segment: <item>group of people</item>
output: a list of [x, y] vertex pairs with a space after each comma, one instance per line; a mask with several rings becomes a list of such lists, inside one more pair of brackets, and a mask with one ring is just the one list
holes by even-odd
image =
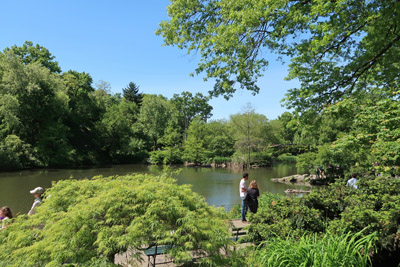
[[[41, 197], [44, 191], [45, 190], [41, 187], [36, 187], [36, 188], [30, 191], [30, 192], [35, 198], [34, 202], [31, 208], [28, 213], [28, 215], [31, 215], [36, 213], [36, 207], [37, 207], [41, 204], [42, 200], [42, 197]], [[8, 206], [4, 206], [0, 208], [0, 213], [1, 229], [6, 228], [6, 220], [13, 218], [13, 215], [9, 207]]]
[[258, 199], [260, 195], [259, 192], [258, 186], [256, 180], [252, 180], [249, 185], [249, 187], [248, 188], [246, 182], [249, 178], [249, 177], [248, 173], [243, 173], [239, 188], [240, 195], [241, 201], [241, 218], [242, 222], [247, 222], [246, 218], [247, 210], [249, 209], [251, 213], [256, 213], [258, 208]]

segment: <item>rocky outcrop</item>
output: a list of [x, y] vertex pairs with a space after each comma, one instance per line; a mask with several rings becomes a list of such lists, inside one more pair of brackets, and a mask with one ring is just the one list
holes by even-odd
[[290, 184], [307, 185], [311, 185], [310, 181], [316, 178], [315, 175], [303, 174], [296, 174], [294, 175], [288, 176], [280, 178], [274, 178], [270, 181], [283, 183]]
[[326, 185], [327, 183], [327, 179], [325, 178], [319, 178], [315, 176], [317, 175], [307, 174], [297, 174], [293, 175], [280, 178], [274, 178], [270, 181], [277, 182], [302, 186], [321, 185]]

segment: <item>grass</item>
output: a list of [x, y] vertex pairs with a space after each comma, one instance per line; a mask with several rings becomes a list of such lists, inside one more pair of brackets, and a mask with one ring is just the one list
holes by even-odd
[[344, 266], [349, 267], [354, 266], [361, 267], [370, 265], [370, 258], [368, 254], [374, 247], [375, 232], [364, 237], [362, 231], [355, 234], [349, 233], [336, 235], [329, 232], [321, 236], [314, 234], [304, 235], [298, 239], [290, 236], [285, 239], [277, 238], [261, 243], [253, 255], [251, 266], [295, 267], [318, 266], [324, 267], [331, 266]]

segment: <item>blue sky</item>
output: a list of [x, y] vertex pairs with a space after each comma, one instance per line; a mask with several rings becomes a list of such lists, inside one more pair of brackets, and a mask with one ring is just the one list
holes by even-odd
[[[128, 1], [117, 0], [113, 1], [40, 0], [34, 1], [21, 0], [2, 2], [2, 13], [0, 17], [0, 50], [13, 45], [21, 45], [27, 40], [37, 43], [47, 48], [55, 57], [64, 72], [70, 69], [90, 73], [96, 83], [101, 80], [111, 83], [112, 93], [121, 93], [123, 88], [131, 81], [139, 85], [142, 92], [152, 94], [161, 94], [169, 98], [175, 93], [185, 91], [206, 93], [214, 87], [212, 82], [203, 82], [202, 76], [189, 77], [196, 67], [198, 62], [196, 55], [187, 55], [186, 51], [173, 47], [162, 46], [163, 42], [162, 38], [154, 34], [160, 21], [168, 19], [166, 8], [170, 2], [166, 0]], [[265, 115], [270, 119], [275, 119], [285, 111], [280, 102], [287, 90], [298, 85], [297, 81], [284, 81], [287, 71], [287, 66], [275, 61], [276, 56], [263, 53], [270, 61], [270, 65], [258, 84], [261, 89], [260, 93], [254, 97], [249, 91], [238, 90], [234, 97], [228, 101], [221, 97], [212, 99], [210, 103], [213, 107], [213, 119], [229, 118], [229, 115], [241, 112], [246, 103], [251, 103], [257, 112]]]

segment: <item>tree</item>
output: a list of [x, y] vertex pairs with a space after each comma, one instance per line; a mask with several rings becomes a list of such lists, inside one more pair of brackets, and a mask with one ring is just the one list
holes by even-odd
[[64, 119], [64, 124], [70, 129], [68, 133], [68, 141], [74, 149], [73, 157], [75, 164], [80, 165], [80, 164], [87, 165], [97, 163], [98, 153], [100, 149], [99, 140], [101, 131], [98, 131], [97, 124], [101, 119], [103, 115], [101, 108], [93, 95], [95, 90], [92, 86], [93, 81], [91, 76], [87, 73], [84, 72], [80, 73], [76, 71], [70, 70], [67, 72], [63, 72], [62, 77], [67, 88], [67, 93], [69, 98], [68, 105], [69, 110], [68, 114]]
[[140, 108], [143, 97], [143, 93], [139, 93], [139, 86], [132, 82], [130, 82], [127, 87], [122, 89], [123, 91], [123, 97], [128, 101], [136, 103], [136, 104]]
[[142, 105], [140, 109], [140, 113], [138, 118], [138, 122], [137, 126], [140, 127], [141, 131], [151, 139], [153, 151], [158, 148], [158, 141], [164, 134], [168, 126], [168, 123], [172, 113], [172, 109], [169, 103], [164, 96], [150, 95], [145, 95], [143, 99]]
[[209, 138], [208, 149], [212, 157], [231, 157], [234, 152], [234, 147], [235, 141], [230, 127], [228, 122], [224, 120], [217, 121], [212, 121], [208, 123], [209, 132], [213, 135]]
[[251, 152], [260, 150], [266, 147], [265, 132], [267, 131], [268, 123], [268, 119], [264, 115], [255, 113], [254, 108], [249, 104], [244, 108], [244, 112], [232, 115], [230, 117], [231, 126], [235, 129], [235, 137], [236, 141], [235, 146], [238, 152], [247, 156], [245, 162], [249, 166], [251, 162]]
[[19, 169], [28, 168], [34, 166], [37, 164], [33, 149], [30, 145], [25, 143], [21, 141], [19, 137], [11, 134], [12, 135], [8, 135], [5, 139], [0, 141], [0, 169], [10, 170], [11, 169]]
[[180, 94], [182, 95], [175, 94], [171, 100], [171, 103], [174, 105], [178, 112], [181, 126], [185, 133], [184, 137], [186, 138], [186, 132], [192, 120], [197, 116], [205, 122], [212, 116], [211, 112], [213, 108], [208, 104], [209, 98], [204, 96], [200, 93], [198, 93], [194, 96], [189, 92], [185, 91]]
[[5, 48], [3, 53], [11, 53], [15, 55], [20, 59], [23, 64], [28, 64], [37, 62], [42, 66], [48, 69], [52, 72], [59, 73], [61, 72], [61, 68], [59, 66], [57, 61], [54, 61], [55, 56], [52, 55], [47, 48], [43, 47], [38, 44], [34, 45], [31, 41], [27, 41], [21, 46], [17, 46], [15, 45], [10, 48]]
[[184, 148], [183, 159], [186, 161], [197, 164], [202, 163], [206, 163], [209, 158], [207, 147], [211, 138], [209, 130], [206, 123], [197, 116], [191, 123], [188, 130], [188, 135], [186, 141], [185, 139]]
[[108, 108], [101, 122], [105, 131], [103, 134], [104, 147], [103, 148], [114, 163], [127, 163], [134, 155], [137, 149], [132, 145], [131, 140], [134, 135], [133, 132], [133, 126], [137, 119], [139, 110], [135, 103], [124, 100], [119, 103], [115, 104]]
[[166, 175], [154, 176], [141, 174], [115, 177], [97, 177], [93, 179], [75, 180], [69, 179], [57, 182], [46, 193], [50, 197], [39, 207], [36, 214], [29, 217], [20, 215], [5, 229], [0, 232], [0, 254], [2, 265], [7, 266], [59, 266], [68, 265], [91, 266], [114, 266], [114, 255], [129, 251], [133, 258], [139, 259], [144, 248], [156, 244], [173, 244], [168, 253], [178, 263], [192, 263], [193, 251], [204, 257], [201, 261], [207, 262], [213, 266], [218, 266], [218, 261], [222, 266], [223, 257], [220, 251], [228, 253], [227, 246], [232, 243], [229, 239], [229, 227], [226, 213], [219, 209], [209, 206], [202, 197], [192, 191], [189, 185], [178, 185], [175, 180]]
[[283, 129], [282, 125], [279, 120], [270, 120], [267, 125], [267, 129], [266, 129], [264, 137], [267, 142], [271, 144], [282, 144], [283, 142], [283, 137], [282, 135]]
[[67, 115], [68, 96], [63, 82], [59, 75], [51, 72], [37, 63], [24, 65], [19, 58], [8, 51], [7, 56], [0, 57], [0, 76], [2, 76], [0, 83], [0, 99], [7, 99], [9, 103], [0, 100], [0, 122], [5, 124], [0, 127], [2, 133], [4, 138], [8, 135], [12, 134], [17, 136], [21, 140], [23, 144], [28, 144], [38, 153], [36, 157], [42, 166], [59, 166], [66, 165], [70, 161], [69, 154], [71, 150], [67, 140], [68, 127], [63, 124], [63, 118]]
[[278, 118], [278, 119], [281, 123], [283, 129], [282, 130], [282, 136], [285, 142], [290, 144], [293, 143], [294, 138], [295, 134], [298, 130], [299, 118], [293, 114], [289, 112], [283, 112]]
[[211, 95], [224, 95], [227, 99], [236, 91], [236, 84], [256, 93], [260, 90], [256, 83], [268, 63], [266, 55], [269, 50], [291, 58], [290, 69], [288, 79], [298, 79], [301, 84], [300, 88], [290, 89], [285, 101], [288, 106], [303, 109], [313, 108], [320, 109], [331, 103], [349, 96], [357, 96], [359, 92], [367, 91], [375, 87], [384, 86], [388, 89], [399, 88], [400, 84], [398, 77], [400, 56], [400, 1], [364, 0], [335, 1], [315, 0], [240, 1], [220, 0], [212, 1], [173, 0], [168, 8], [169, 21], [162, 21], [156, 33], [162, 36], [166, 45], [176, 45], [181, 49], [187, 49], [188, 53], [199, 50], [201, 57], [196, 73], [206, 72], [206, 79], [211, 78], [217, 80]]

